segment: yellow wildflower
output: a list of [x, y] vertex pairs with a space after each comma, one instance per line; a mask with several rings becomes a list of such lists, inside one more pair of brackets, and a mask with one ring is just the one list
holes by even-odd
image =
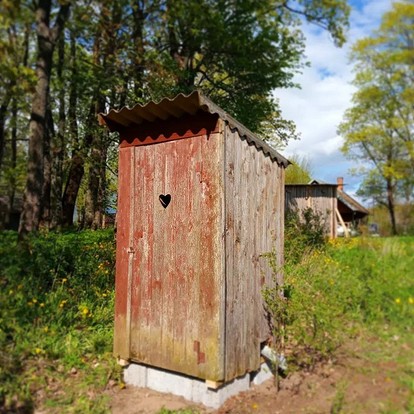
[[414, 298], [413, 297], [409, 297], [408, 300], [408, 301], [410, 304], [414, 304]]
[[41, 302], [39, 306], [42, 308], [46, 305], [42, 302], [42, 304]]
[[59, 305], [60, 309], [61, 307], [62, 309], [67, 302], [67, 300], [62, 300]]
[[67, 282], [67, 278], [63, 278], [62, 280], [62, 284], [66, 283]]
[[88, 308], [85, 307], [82, 312], [84, 316], [85, 315], [86, 316], [89, 312]]
[[395, 301], [396, 304], [400, 304], [401, 303], [401, 299], [400, 298], [396, 298]]

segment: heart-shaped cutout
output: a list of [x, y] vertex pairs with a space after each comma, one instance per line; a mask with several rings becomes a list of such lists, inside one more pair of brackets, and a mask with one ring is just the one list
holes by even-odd
[[169, 194], [163, 195], [165, 194], [161, 194], [159, 197], [159, 199], [161, 203], [161, 204], [165, 209], [170, 203], [171, 199], [171, 195]]

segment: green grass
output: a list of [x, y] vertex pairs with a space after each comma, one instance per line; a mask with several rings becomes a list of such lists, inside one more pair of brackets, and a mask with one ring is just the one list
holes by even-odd
[[[266, 290], [264, 296], [279, 332], [275, 333], [277, 350], [288, 354], [291, 369], [312, 368], [321, 361], [336, 358], [337, 350], [348, 343], [348, 353], [351, 348], [350, 344], [358, 344], [358, 357], [379, 365], [391, 362], [393, 367], [388, 374], [405, 392], [407, 400], [402, 403], [405, 411], [395, 411], [414, 413], [414, 365], [412, 357], [414, 353], [414, 237], [337, 239], [311, 246], [303, 239], [298, 243], [294, 236], [287, 228], [287, 233], [294, 240], [286, 244], [285, 284], [280, 287]], [[336, 413], [344, 402], [344, 397], [340, 394], [333, 409]], [[285, 298], [278, 295], [281, 287], [285, 293]]]
[[[26, 246], [18, 247], [16, 233], [6, 232], [0, 234], [0, 412], [17, 411], [28, 412], [35, 407], [47, 412], [101, 413], [110, 411], [106, 388], [120, 382], [120, 370], [112, 355], [114, 288], [114, 236], [112, 231], [88, 231], [78, 233], [44, 234], [31, 238]], [[414, 237], [337, 239], [327, 243], [307, 229], [309, 236], [296, 238], [288, 227], [284, 286], [264, 293], [270, 308], [278, 320], [280, 345], [288, 355], [291, 369], [310, 368], [323, 359], [334, 359], [337, 352], [344, 344], [358, 342], [360, 357], [374, 363], [394, 362], [396, 367], [389, 374], [405, 391], [406, 398], [400, 407], [387, 407], [383, 413], [414, 413], [413, 317], [414, 313]], [[346, 389], [338, 388], [331, 412], [347, 412]], [[284, 289], [287, 298], [279, 299], [280, 288]]]
[[107, 403], [103, 391], [110, 380], [119, 378], [119, 371], [111, 354], [113, 331], [114, 283], [114, 255], [115, 245], [112, 231], [87, 232], [59, 234], [50, 233], [30, 238], [25, 246], [18, 246], [16, 234], [11, 232], [1, 233], [0, 243], [0, 409], [28, 411], [34, 406], [44, 405], [52, 412], [107, 412]]

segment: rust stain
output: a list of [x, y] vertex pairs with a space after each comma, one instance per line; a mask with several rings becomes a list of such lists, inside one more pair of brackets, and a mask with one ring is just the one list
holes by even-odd
[[198, 352], [197, 365], [202, 364], [206, 362], [205, 357], [205, 353], [200, 352], [199, 354]]
[[203, 352], [201, 352], [200, 346], [200, 342], [198, 341], [194, 341], [193, 348], [194, 351], [197, 355], [197, 364], [199, 365], [205, 363], [206, 361], [205, 353]]

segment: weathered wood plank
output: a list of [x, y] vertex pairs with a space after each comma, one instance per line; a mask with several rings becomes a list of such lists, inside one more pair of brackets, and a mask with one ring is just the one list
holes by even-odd
[[126, 196], [118, 197], [117, 216], [117, 240], [116, 263], [116, 290], [115, 313], [115, 326], [114, 353], [117, 358], [127, 359], [130, 357], [129, 342], [129, 328], [127, 322], [128, 275], [129, 267], [130, 220], [131, 196], [130, 198], [131, 180], [131, 170], [133, 168], [132, 156], [133, 152], [130, 148], [119, 151], [119, 163], [120, 165], [118, 179], [118, 193]]

